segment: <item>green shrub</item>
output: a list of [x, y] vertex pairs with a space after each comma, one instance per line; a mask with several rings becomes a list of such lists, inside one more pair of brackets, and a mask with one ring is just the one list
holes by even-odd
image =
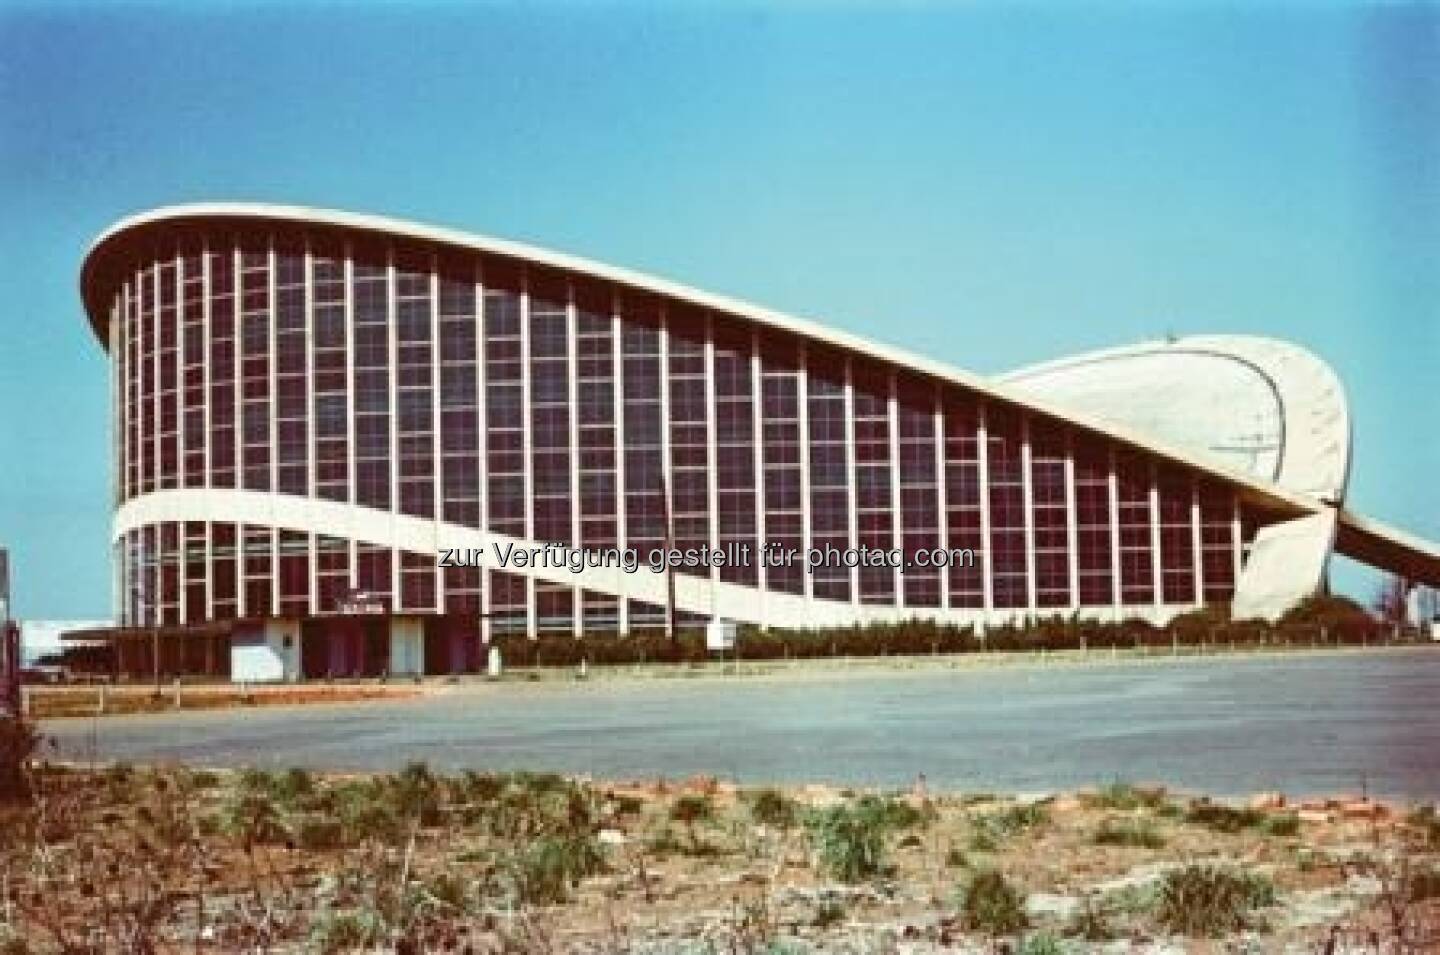
[[311, 774], [304, 768], [292, 768], [273, 778], [271, 790], [278, 799], [287, 804], [293, 804], [304, 797], [314, 795], [315, 785]]
[[959, 905], [961, 917], [966, 928], [996, 936], [1013, 934], [1026, 928], [1029, 923], [1025, 908], [1025, 895], [997, 870], [986, 868], [976, 872], [959, 892]]
[[861, 810], [874, 815], [882, 825], [891, 830], [900, 831], [927, 824], [935, 818], [936, 813], [932, 806], [928, 812], [915, 807], [911, 803], [897, 798], [867, 795], [860, 798], [859, 805]]
[[1261, 830], [1268, 835], [1279, 837], [1292, 837], [1298, 834], [1300, 826], [1300, 821], [1298, 815], [1294, 813], [1282, 813], [1267, 816], [1261, 824]]
[[710, 819], [713, 815], [713, 803], [709, 796], [694, 794], [686, 794], [678, 797], [672, 805], [669, 814], [671, 819], [691, 827], [697, 822]]
[[971, 848], [976, 851], [995, 852], [1000, 843], [1019, 833], [1045, 825], [1049, 820], [1049, 808], [1043, 803], [1010, 805], [995, 811], [971, 816]]
[[442, 872], [426, 882], [426, 891], [431, 898], [446, 907], [457, 912], [462, 912], [468, 909], [469, 896], [467, 883], [460, 877], [452, 872]]
[[854, 883], [881, 874], [885, 864], [885, 843], [887, 832], [883, 814], [863, 805], [839, 805], [810, 813], [805, 820], [812, 849], [817, 853], [822, 871], [843, 882]]
[[1112, 915], [1110, 907], [1106, 905], [1104, 900], [1091, 893], [1087, 893], [1082, 898], [1070, 918], [1066, 926], [1067, 933], [1090, 942], [1102, 942], [1109, 941], [1116, 937], [1116, 931], [1112, 921]]
[[1430, 866], [1417, 869], [1409, 873], [1406, 879], [1406, 893], [1412, 903], [1417, 903], [1440, 897], [1440, 868]]
[[439, 780], [431, 773], [426, 763], [417, 761], [407, 764], [400, 773], [389, 779], [389, 797], [396, 812], [403, 818], [417, 820], [424, 826], [434, 826], [440, 822], [441, 787]]
[[1064, 955], [1066, 948], [1063, 942], [1055, 936], [1047, 932], [1040, 932], [1025, 936], [1016, 950], [1016, 955]]
[[283, 822], [280, 811], [268, 793], [241, 790], [231, 794], [222, 806], [219, 819], [221, 829], [247, 848], [257, 844], [285, 842], [290, 838], [290, 834]]
[[646, 840], [646, 847], [649, 852], [661, 858], [672, 855], [685, 854], [686, 848], [669, 826], [664, 826]]
[[336, 815], [341, 824], [345, 842], [352, 843], [371, 841], [385, 843], [397, 843], [406, 831], [401, 819], [385, 797], [379, 786], [371, 780], [345, 783], [332, 790], [331, 797], [334, 802]]
[[1419, 837], [1424, 849], [1433, 851], [1440, 850], [1440, 816], [1433, 805], [1425, 805], [1416, 807], [1407, 814], [1405, 822]]
[[1192, 937], [1216, 937], [1256, 926], [1255, 910], [1275, 904], [1274, 886], [1265, 877], [1206, 864], [1192, 864], [1166, 873], [1157, 887], [1154, 914], [1157, 922], [1168, 931]]
[[1132, 846], [1150, 849], [1159, 849], [1165, 845], [1165, 841], [1152, 823], [1144, 819], [1128, 820], [1120, 820], [1107, 818], [1100, 823], [1093, 836], [1093, 842], [1098, 845]]
[[798, 816], [798, 808], [795, 801], [775, 788], [762, 788], [747, 794], [746, 798], [751, 816], [757, 823], [785, 830], [794, 826]]
[[1081, 798], [1086, 804], [1096, 808], [1129, 811], [1143, 808], [1156, 809], [1165, 803], [1164, 790], [1138, 787], [1130, 783], [1117, 780], [1108, 784], [1093, 794], [1087, 794]]
[[826, 899], [821, 901], [817, 907], [812, 923], [815, 927], [823, 929], [843, 923], [846, 918], [846, 912], [843, 904], [838, 899]]
[[1217, 832], [1232, 834], [1261, 825], [1265, 819], [1265, 813], [1247, 807], [1238, 809], [1201, 799], [1192, 803], [1185, 816], [1187, 822], [1205, 826]]
[[345, 842], [345, 828], [340, 820], [316, 814], [306, 814], [293, 821], [291, 827], [296, 845], [303, 850], [316, 852], [333, 850], [342, 847]]
[[578, 885], [581, 879], [602, 870], [604, 860], [598, 843], [592, 839], [544, 837], [519, 850], [509, 861], [507, 871], [515, 901], [520, 904], [557, 904], [567, 900], [571, 889]]
[[640, 814], [644, 807], [644, 801], [638, 796], [627, 794], [612, 795], [608, 797], [616, 813], [623, 816], [632, 816]]
[[367, 949], [385, 934], [384, 922], [376, 912], [366, 910], [355, 911], [326, 912], [317, 918], [311, 930], [309, 941], [312, 949], [326, 955]]

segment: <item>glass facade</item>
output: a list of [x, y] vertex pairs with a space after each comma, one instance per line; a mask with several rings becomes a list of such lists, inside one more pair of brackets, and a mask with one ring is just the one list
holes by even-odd
[[[1261, 519], [1240, 507], [1233, 489], [1069, 425], [963, 388], [724, 312], [513, 259], [355, 233], [297, 229], [188, 232], [142, 254], [118, 279], [109, 309], [115, 367], [116, 490], [121, 503], [172, 489], [236, 489], [431, 522], [440, 547], [448, 525], [516, 540], [648, 552], [661, 547], [746, 549], [744, 564], [684, 570], [703, 581], [827, 603], [964, 615], [979, 611], [1055, 613], [1081, 608], [1185, 607], [1230, 599], [1243, 552]], [[324, 528], [220, 521], [177, 512], [177, 519], [133, 527], [116, 542], [123, 619], [138, 624], [332, 614], [350, 589], [369, 590], [397, 612], [489, 617], [491, 631], [601, 632], [663, 624], [663, 609], [653, 601], [490, 568], [437, 566], [436, 555], [350, 536], [347, 522]], [[843, 559], [857, 551], [901, 554], [907, 566]], [[761, 545], [795, 558], [761, 562]]]

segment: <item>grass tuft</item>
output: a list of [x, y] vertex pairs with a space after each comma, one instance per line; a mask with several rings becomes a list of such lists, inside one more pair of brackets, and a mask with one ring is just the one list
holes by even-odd
[[1275, 904], [1274, 884], [1262, 876], [1206, 864], [1192, 864], [1166, 873], [1157, 888], [1154, 915], [1158, 924], [1171, 932], [1191, 937], [1219, 937], [1233, 932], [1256, 927], [1256, 910]]
[[1119, 819], [1107, 818], [1102, 821], [1093, 834], [1092, 841], [1098, 845], [1129, 846], [1150, 849], [1164, 848], [1165, 840], [1151, 821], [1143, 819]]
[[968, 929], [996, 936], [1013, 934], [1028, 927], [1029, 921], [1025, 909], [1025, 895], [998, 870], [986, 868], [977, 871], [959, 891], [959, 909], [964, 924]]

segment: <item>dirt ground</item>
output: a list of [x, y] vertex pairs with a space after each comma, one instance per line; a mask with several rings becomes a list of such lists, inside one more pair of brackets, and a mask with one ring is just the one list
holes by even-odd
[[417, 684], [348, 683], [344, 684], [286, 684], [247, 686], [228, 684], [176, 685], [170, 682], [158, 690], [152, 685], [120, 685], [34, 686], [26, 688], [28, 714], [34, 719], [120, 715], [181, 709], [205, 709], [356, 702], [414, 697], [426, 690]]
[[742, 791], [714, 780], [602, 782], [525, 773], [440, 777], [418, 765], [392, 777], [116, 768], [94, 772], [48, 768], [35, 773], [33, 802], [0, 810], [0, 952], [101, 951], [387, 951], [720, 953], [885, 952], [1430, 952], [1440, 950], [1440, 824], [1433, 806], [1395, 806], [1350, 797], [1291, 804], [1277, 793], [1237, 805], [1120, 783], [1043, 800], [929, 791], [922, 778], [904, 793], [864, 793], [824, 786]]

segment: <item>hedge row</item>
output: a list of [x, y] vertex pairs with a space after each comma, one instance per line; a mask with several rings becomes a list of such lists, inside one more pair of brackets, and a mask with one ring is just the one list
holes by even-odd
[[[1306, 603], [1275, 625], [1230, 619], [1225, 607], [1210, 608], [1179, 616], [1164, 628], [1139, 620], [1104, 622], [1062, 617], [991, 627], [980, 633], [971, 627], [940, 624], [918, 620], [891, 624], [807, 629], [739, 628], [735, 656], [748, 660], [763, 660], [966, 653], [984, 651], [1036, 652], [1041, 650], [1192, 647], [1204, 645], [1265, 645], [1358, 644], [1380, 640], [1391, 631], [1348, 600], [1325, 597]], [[577, 639], [567, 634], [544, 634], [533, 640], [517, 633], [496, 637], [506, 667], [602, 665], [699, 662], [709, 657], [703, 632], [682, 630], [672, 644], [661, 631], [645, 630], [624, 635]]]

